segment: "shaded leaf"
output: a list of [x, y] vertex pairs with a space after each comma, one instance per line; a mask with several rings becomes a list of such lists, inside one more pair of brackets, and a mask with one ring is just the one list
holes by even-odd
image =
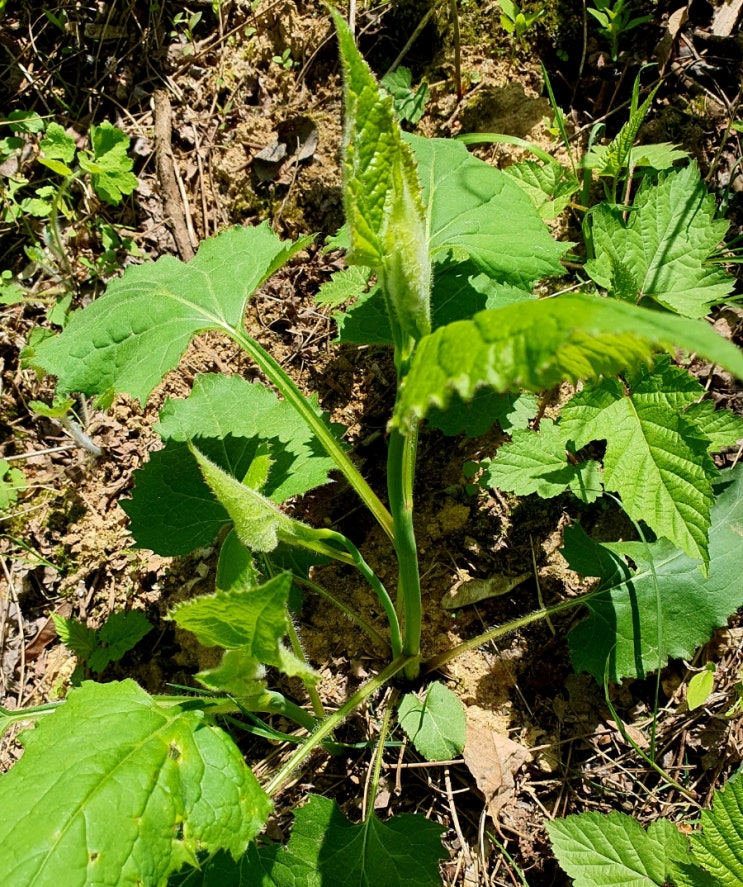
[[743, 843], [743, 782], [739, 770], [721, 790], [715, 791], [711, 810], [703, 810], [701, 816], [701, 828], [691, 835], [692, 853], [697, 863], [705, 868], [714, 878], [714, 883], [720, 887], [736, 887], [743, 882], [743, 854], [741, 850]]

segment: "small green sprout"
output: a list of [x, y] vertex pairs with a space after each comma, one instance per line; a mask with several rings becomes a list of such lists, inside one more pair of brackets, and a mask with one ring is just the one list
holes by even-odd
[[632, 18], [629, 0], [596, 0], [596, 8], [588, 7], [587, 11], [600, 23], [599, 33], [609, 41], [612, 61], [617, 61], [619, 53], [619, 42], [623, 35], [634, 28], [651, 20], [651, 16], [645, 15]]

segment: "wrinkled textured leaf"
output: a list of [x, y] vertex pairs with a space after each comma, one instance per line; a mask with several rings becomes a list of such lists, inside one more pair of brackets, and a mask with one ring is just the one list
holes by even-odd
[[[740, 576], [743, 569], [743, 547], [740, 542], [743, 523], [743, 470], [723, 471], [716, 487], [719, 495], [711, 512], [709, 577], [705, 580], [699, 569], [699, 564], [664, 539], [649, 545], [649, 553], [642, 543], [595, 544], [577, 525], [566, 530], [563, 553], [571, 568], [585, 576], [600, 576], [607, 592], [588, 601], [589, 617], [570, 632], [568, 638], [572, 662], [577, 671], [587, 671], [602, 683], [607, 662], [609, 680], [618, 681], [625, 677], [643, 677], [665, 665], [669, 657], [691, 659], [697, 647], [706, 642], [714, 629], [725, 624], [730, 614], [743, 604]], [[658, 648], [658, 605], [662, 621], [662, 647]], [[637, 567], [629, 570], [622, 556], [628, 555]], [[657, 595], [649, 555], [651, 555], [658, 584]]]
[[350, 235], [349, 262], [375, 269], [388, 305], [388, 311], [397, 346], [405, 345], [408, 336], [415, 340], [430, 331], [430, 301], [431, 265], [424, 209], [415, 161], [409, 146], [403, 141], [400, 126], [394, 114], [392, 99], [378, 84], [365, 61], [361, 58], [348, 25], [338, 13], [333, 13], [342, 58], [346, 120], [344, 139], [344, 208]]
[[[634, 145], [622, 165], [622, 169], [633, 169], [637, 167], [648, 167], [658, 170], [671, 169], [676, 161], [688, 159], [689, 153], [669, 143], [655, 143], [646, 145]], [[616, 170], [608, 170], [607, 165], [609, 146], [594, 144], [591, 149], [583, 158], [582, 165], [586, 168], [597, 170], [599, 175], [614, 175]]]
[[428, 423], [448, 435], [457, 435], [463, 433], [473, 438], [483, 435], [497, 422], [503, 431], [509, 432], [526, 427], [537, 411], [537, 398], [530, 393], [514, 394], [501, 394], [483, 389], [477, 391], [470, 402], [464, 402], [455, 394], [445, 412], [432, 408], [428, 416]]
[[711, 306], [725, 300], [732, 290], [735, 279], [718, 268], [705, 263], [727, 233], [728, 221], [715, 218], [715, 202], [699, 175], [696, 164], [692, 163], [688, 167], [661, 175], [658, 183], [644, 182], [635, 198], [633, 210], [624, 222], [621, 209], [599, 204], [592, 215], [592, 229], [596, 259], [586, 263], [586, 270], [601, 287], [612, 289], [613, 268], [622, 267], [624, 276], [634, 280], [635, 300], [648, 296], [675, 312], [690, 317], [702, 317], [708, 314]]
[[542, 218], [546, 220], [555, 219], [570, 203], [572, 196], [580, 189], [580, 183], [568, 170], [554, 163], [543, 164], [529, 159], [506, 167], [503, 172], [515, 179], [527, 194]]
[[479, 313], [470, 321], [459, 321], [436, 331], [419, 342], [393, 416], [392, 427], [408, 428], [412, 418], [424, 419], [431, 407], [446, 408], [455, 391], [466, 401], [480, 388], [488, 387], [501, 392], [524, 388], [534, 391], [545, 390], [566, 379], [573, 381], [613, 374], [647, 359], [654, 347], [671, 350], [680, 347], [699, 353], [743, 378], [743, 354], [701, 322], [645, 310], [612, 300], [577, 293], [546, 300], [528, 302]]
[[60, 336], [45, 340], [36, 347], [34, 363], [58, 377], [58, 393], [81, 392], [89, 396], [110, 391], [129, 394], [144, 403], [152, 390], [177, 363], [194, 334], [209, 329], [221, 329], [227, 332], [240, 328], [248, 298], [262, 282], [311, 240], [305, 237], [294, 243], [282, 242], [265, 223], [255, 228], [234, 228], [202, 243], [196, 257], [186, 264], [170, 256], [163, 256], [153, 263], [129, 267], [121, 278], [111, 282], [105, 294], [81, 311], [75, 313]]
[[178, 882], [189, 887], [221, 887], [226, 884], [237, 887], [368, 887], [441, 887], [438, 861], [447, 855], [441, 845], [442, 827], [416, 814], [403, 814], [382, 822], [373, 815], [360, 825], [349, 822], [333, 800], [311, 795], [308, 804], [298, 809], [288, 846], [251, 846], [246, 856], [236, 864], [224, 854], [205, 865], [203, 879]]
[[468, 256], [479, 270], [498, 281], [528, 290], [536, 280], [552, 275], [561, 274], [563, 270], [559, 260], [570, 244], [555, 242], [524, 191], [512, 178], [470, 154], [462, 142], [446, 139], [428, 139], [406, 134], [405, 139], [414, 149], [427, 210], [432, 255], [454, 249]]
[[688, 857], [687, 841], [673, 824], [662, 820], [651, 824], [647, 831], [631, 816], [614, 811], [608, 814], [589, 812], [546, 823], [556, 857], [562, 867], [574, 880], [575, 887], [621, 887], [664, 887], [669, 881], [668, 875], [674, 871], [677, 861]]
[[350, 299], [356, 299], [363, 295], [368, 287], [370, 275], [369, 269], [359, 266], [352, 266], [340, 270], [334, 273], [329, 281], [322, 284], [315, 298], [317, 305], [324, 305], [337, 306]]
[[739, 771], [721, 790], [715, 792], [711, 810], [703, 810], [701, 816], [701, 829], [694, 832], [690, 838], [693, 856], [715, 879], [714, 883], [720, 887], [738, 887], [743, 881], [743, 781]]
[[74, 160], [76, 149], [75, 141], [73, 136], [68, 134], [60, 124], [52, 121], [48, 124], [45, 135], [39, 146], [45, 157], [51, 159], [62, 161], [65, 164], [70, 164]]
[[88, 161], [80, 153], [80, 165], [91, 172], [93, 188], [101, 199], [112, 205], [120, 203], [123, 197], [133, 192], [138, 184], [137, 177], [132, 173], [133, 161], [127, 154], [130, 142], [129, 137], [122, 131], [108, 122], [104, 122], [97, 126], [91, 126], [91, 141], [94, 158], [92, 163]]
[[457, 756], [464, 747], [466, 736], [466, 724], [465, 713], [461, 702], [457, 696], [443, 684], [435, 682], [427, 690], [424, 699], [420, 699], [415, 693], [408, 693], [402, 698], [398, 710], [398, 722], [418, 751], [426, 759], [432, 761], [448, 760]]
[[688, 373], [671, 366], [664, 360], [652, 371], [641, 373], [633, 381], [629, 395], [618, 380], [606, 379], [579, 392], [563, 409], [560, 427], [562, 435], [573, 440], [578, 450], [593, 440], [607, 440], [604, 461], [604, 483], [607, 489], [618, 493], [628, 515], [635, 520], [643, 520], [659, 535], [667, 538], [691, 557], [697, 557], [708, 563], [709, 512], [713, 502], [712, 483], [719, 474], [708, 452], [709, 442], [680, 410], [700, 395], [700, 386]]
[[252, 384], [237, 376], [202, 375], [196, 378], [191, 396], [184, 400], [169, 400], [162, 409], [156, 429], [166, 442], [165, 448], [151, 454], [147, 465], [135, 472], [135, 486], [131, 499], [120, 503], [131, 519], [131, 529], [137, 544], [165, 555], [183, 555], [198, 547], [212, 544], [221, 527], [230, 521], [227, 511], [214, 497], [185, 441], [195, 440], [200, 450], [221, 468], [240, 480], [246, 476], [262, 442], [268, 443], [270, 466], [269, 475], [261, 490], [271, 501], [279, 503], [327, 482], [333, 463], [305, 423], [297, 421], [295, 410], [260, 383]]
[[86, 683], [71, 692], [65, 704], [23, 736], [27, 751], [6, 775], [0, 777], [0, 806], [6, 813], [0, 820], [0, 871], [6, 884], [63, 884], [67, 887], [87, 887], [92, 884], [166, 884], [167, 876], [202, 851], [226, 850], [238, 858], [266, 820], [272, 805], [243, 761], [241, 753], [224, 732], [208, 724], [198, 712], [159, 705], [132, 681], [103, 684]]

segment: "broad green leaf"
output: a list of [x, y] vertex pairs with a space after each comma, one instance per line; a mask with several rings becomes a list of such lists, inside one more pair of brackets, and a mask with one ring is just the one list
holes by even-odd
[[170, 256], [163, 256], [154, 263], [129, 267], [120, 279], [112, 281], [104, 295], [74, 315], [61, 335], [41, 342], [36, 349], [35, 364], [58, 377], [58, 390], [62, 394], [78, 391], [88, 395], [100, 394], [111, 389], [118, 393], [127, 393], [144, 403], [152, 390], [177, 363], [195, 333], [210, 329], [220, 329], [227, 333], [240, 328], [248, 299], [258, 286], [312, 239], [304, 238], [294, 243], [282, 242], [265, 223], [255, 228], [233, 228], [202, 244], [195, 258], [186, 264]]
[[716, 452], [724, 448], [737, 445], [743, 438], [743, 418], [727, 409], [716, 410], [714, 403], [710, 400], [706, 400], [691, 404], [685, 411], [685, 417], [692, 422], [699, 431], [710, 441], [709, 452]]
[[[266, 694], [265, 670], [259, 660], [255, 659], [248, 650], [236, 649], [238, 650], [227, 650], [223, 655], [219, 666], [198, 672], [195, 677], [204, 687], [213, 692], [228, 695], [239, 700], [242, 707], [252, 711], [258, 709]], [[254, 707], [248, 702], [251, 698], [257, 699], [259, 704]]]
[[68, 887], [87, 887], [92, 884], [131, 884], [164, 885], [170, 873], [195, 860], [197, 852], [213, 853], [222, 848], [238, 858], [266, 820], [271, 806], [232, 740], [195, 710], [185, 711], [178, 706], [161, 706], [132, 681], [103, 684], [86, 683], [70, 692], [66, 703], [23, 736], [26, 752], [7, 774], [0, 777], [0, 806], [6, 813], [0, 820], [0, 871], [6, 884], [59, 884]]
[[356, 265], [336, 271], [328, 281], [322, 284], [315, 298], [317, 305], [329, 305], [335, 307], [351, 299], [359, 298], [368, 290], [370, 274], [369, 269]]
[[94, 673], [100, 673], [110, 662], [119, 660], [152, 630], [153, 626], [148, 620], [143, 612], [136, 610], [127, 612], [119, 611], [112, 612], [97, 632], [98, 640], [98, 647], [92, 654], [89, 661], [89, 665]]
[[288, 846], [251, 846], [244, 860], [234, 863], [223, 853], [214, 865], [223, 880], [212, 879], [209, 863], [204, 867], [205, 879], [185, 881], [183, 885], [209, 887], [226, 884], [245, 887], [374, 887], [440, 887], [439, 860], [447, 855], [441, 845], [442, 827], [418, 814], [403, 814], [383, 821], [372, 815], [359, 825], [349, 822], [333, 800], [310, 794], [309, 803], [297, 810]]
[[[725, 624], [729, 616], [743, 604], [743, 592], [740, 585], [741, 561], [741, 527], [743, 523], [743, 470], [724, 471], [715, 487], [718, 495], [711, 513], [709, 574], [706, 581], [699, 570], [699, 564], [664, 539], [649, 544], [621, 542], [601, 545], [591, 541], [577, 525], [566, 530], [563, 552], [571, 568], [585, 576], [600, 576], [607, 591], [586, 603], [590, 616], [568, 634], [571, 659], [576, 671], [587, 671], [602, 683], [608, 661], [608, 678], [616, 683], [624, 677], [643, 677], [664, 666], [670, 657], [691, 659], [697, 647], [707, 642], [713, 630]], [[661, 646], [659, 650], [658, 614], [661, 619]], [[635, 567], [630, 570], [623, 557], [630, 557]]]
[[572, 196], [580, 189], [580, 184], [570, 171], [555, 163], [539, 163], [529, 159], [506, 167], [503, 172], [516, 180], [528, 196], [543, 219], [548, 220], [557, 218], [570, 203]]
[[568, 459], [568, 453], [574, 451], [570, 444], [570, 437], [561, 426], [548, 419], [541, 419], [539, 433], [526, 430], [515, 430], [512, 434], [512, 441], [499, 447], [495, 460], [483, 463], [485, 470], [480, 480], [480, 485], [515, 493], [521, 496], [535, 493], [544, 498], [555, 497], [570, 488], [583, 502], [593, 502], [602, 492], [602, 478], [595, 460], [579, 461]]
[[665, 887], [669, 881], [668, 876], [679, 860], [689, 856], [686, 841], [674, 825], [663, 820], [651, 824], [647, 831], [631, 816], [614, 811], [608, 814], [588, 812], [547, 823], [547, 829], [558, 861], [577, 887], [652, 887]]
[[74, 160], [76, 148], [74, 137], [68, 134], [62, 126], [55, 122], [50, 122], [47, 127], [45, 136], [41, 141], [39, 146], [41, 150], [46, 158], [61, 161], [65, 164], [70, 164]]
[[713, 876], [718, 887], [736, 887], [743, 882], [743, 780], [739, 770], [720, 791], [715, 792], [711, 810], [703, 810], [701, 816], [701, 829], [694, 832], [690, 838], [693, 856], [698, 864], [702, 866]]
[[58, 636], [62, 643], [71, 650], [74, 654], [85, 662], [89, 660], [98, 645], [98, 639], [97, 632], [78, 620], [66, 618], [52, 612], [51, 617]]
[[344, 208], [350, 235], [349, 262], [375, 269], [386, 300], [396, 346], [407, 349], [409, 339], [417, 340], [430, 331], [430, 289], [431, 265], [425, 216], [416, 166], [410, 147], [403, 141], [400, 126], [394, 114], [392, 99], [379, 85], [357, 49], [348, 25], [337, 12], [332, 12], [339, 40], [344, 79], [345, 116], [344, 157]]
[[534, 391], [546, 390], [564, 380], [588, 379], [616, 373], [648, 359], [654, 349], [686, 348], [724, 366], [739, 377], [743, 377], [743, 354], [703, 323], [635, 307], [613, 300], [581, 294], [570, 294], [546, 300], [532, 301], [478, 313], [471, 321], [459, 321], [439, 329], [419, 342], [392, 419], [393, 427], [408, 428], [412, 420], [425, 418], [431, 407], [446, 408], [455, 392], [468, 401], [479, 388], [488, 387], [501, 392], [524, 388]]
[[633, 382], [630, 394], [618, 380], [606, 379], [579, 392], [564, 408], [560, 425], [561, 433], [580, 449], [592, 441], [605, 440], [607, 444], [604, 460], [604, 482], [606, 489], [618, 493], [630, 519], [644, 521], [659, 535], [667, 538], [691, 557], [699, 558], [707, 565], [709, 514], [713, 502], [712, 485], [718, 473], [708, 452], [709, 442], [680, 410], [698, 396], [698, 383], [684, 371], [670, 366], [663, 360], [653, 372], [643, 372]]
[[17, 501], [19, 493], [25, 489], [26, 485], [26, 481], [25, 476], [22, 470], [11, 466], [7, 460], [0, 460], [0, 511], [8, 509], [13, 504]]
[[432, 256], [452, 250], [469, 257], [479, 270], [498, 281], [529, 291], [534, 281], [564, 272], [559, 260], [569, 245], [554, 240], [529, 199], [513, 178], [471, 155], [461, 142], [445, 139], [427, 139], [407, 134], [405, 138], [414, 150], [426, 204]]
[[212, 544], [218, 532], [230, 519], [226, 510], [214, 497], [185, 442], [193, 439], [201, 452], [237, 479], [245, 479], [265, 442], [268, 446], [269, 474], [260, 491], [277, 504], [328, 482], [328, 474], [333, 464], [306, 424], [297, 421], [294, 409], [261, 383], [251, 383], [237, 376], [210, 375], [197, 376], [191, 395], [184, 400], [168, 400], [162, 410], [156, 430], [166, 442], [164, 449], [151, 454], [148, 462], [135, 473], [136, 482], [131, 499], [121, 503], [131, 520], [131, 529], [137, 544], [165, 555], [183, 555], [198, 547]]
[[415, 693], [408, 693], [402, 698], [398, 710], [398, 722], [420, 754], [429, 761], [440, 761], [452, 759], [460, 754], [465, 745], [466, 733], [466, 722], [465, 713], [461, 702], [457, 696], [443, 684], [436, 682], [429, 686], [424, 698], [420, 699]]
[[661, 175], [656, 184], [648, 180], [641, 185], [626, 221], [621, 210], [600, 204], [592, 215], [592, 231], [596, 259], [586, 263], [586, 269], [596, 283], [607, 289], [612, 289], [613, 266], [619, 265], [630, 271], [634, 281], [635, 299], [650, 298], [677, 313], [690, 317], [702, 317], [709, 313], [710, 307], [728, 298], [734, 283], [733, 278], [715, 266], [706, 263], [726, 234], [728, 223], [724, 218], [715, 219], [716, 210], [714, 196], [708, 192], [694, 162], [687, 167]]

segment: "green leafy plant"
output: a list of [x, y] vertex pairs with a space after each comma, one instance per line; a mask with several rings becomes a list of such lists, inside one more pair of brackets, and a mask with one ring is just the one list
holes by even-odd
[[[234, 376], [200, 375], [187, 399], [166, 402], [157, 429], [164, 445], [137, 474], [132, 498], [123, 502], [136, 544], [176, 557], [217, 542], [220, 546], [214, 592], [173, 606], [168, 616], [202, 644], [222, 651], [221, 664], [198, 674], [202, 695], [150, 697], [130, 681], [74, 688], [64, 703], [0, 714], [0, 727], [35, 716], [22, 760], [0, 779], [0, 806], [21, 795], [33, 799], [20, 815], [0, 822], [0, 870], [12, 882], [166, 882], [169, 877], [286, 885], [302, 882], [385, 883], [436, 885], [441, 829], [420, 816], [396, 816], [383, 823], [373, 812], [382, 756], [396, 706], [398, 723], [423, 756], [446, 759], [461, 752], [465, 739], [461, 702], [444, 683], [394, 690], [380, 727], [363, 823], [350, 823], [327, 799], [313, 798], [299, 812], [287, 847], [254, 841], [280, 788], [317, 747], [343, 751], [335, 732], [345, 718], [393, 680], [420, 681], [463, 651], [547, 616], [638, 587], [645, 574], [640, 552], [629, 563], [602, 553], [601, 568], [614, 564], [618, 582], [528, 615], [428, 659], [421, 647], [423, 604], [414, 522], [414, 484], [419, 428], [424, 419], [450, 433], [485, 433], [496, 417], [511, 429], [526, 429], [544, 392], [565, 381], [584, 384], [567, 417], [551, 429], [580, 445], [619, 432], [610, 417], [637, 414], [665, 494], [662, 515], [634, 484], [604, 483], [629, 499], [627, 509], [670, 535], [652, 542], [687, 571], [725, 574], [726, 527], [739, 476], [717, 475], [708, 452], [732, 435], [727, 415], [693, 402], [696, 382], [663, 356], [682, 347], [743, 376], [743, 355], [684, 306], [725, 298], [731, 281], [676, 283], [682, 272], [646, 255], [637, 284], [651, 307], [638, 306], [614, 288], [536, 299], [533, 286], [543, 278], [560, 275], [567, 245], [555, 242], [519, 181], [470, 155], [462, 143], [403, 134], [387, 96], [360, 57], [346, 23], [335, 13], [345, 85], [344, 198], [348, 270], [324, 299], [357, 298], [338, 318], [341, 342], [391, 346], [398, 381], [389, 426], [386, 474], [388, 508], [356, 468], [336, 427], [244, 327], [249, 297], [269, 276], [309, 245], [311, 237], [285, 243], [267, 225], [229, 230], [204, 243], [188, 264], [169, 256], [127, 270], [102, 297], [75, 314], [60, 335], [37, 344], [32, 360], [39, 369], [56, 376], [59, 397], [129, 395], [144, 404], [198, 332], [218, 331], [239, 345], [273, 387]], [[384, 635], [342, 602], [335, 602], [368, 636], [387, 663], [333, 712], [327, 715], [288, 606], [292, 584], [322, 593], [299, 563], [332, 559], [358, 571], [376, 596], [387, 625]], [[341, 474], [382, 529], [397, 557], [396, 589], [389, 591], [351, 539], [332, 528], [307, 526], [280, 506], [329, 480], [331, 470]], [[225, 715], [251, 732], [298, 746], [261, 788], [221, 723]], [[569, 458], [555, 485], [595, 491], [600, 468], [576, 469]], [[311, 710], [270, 686], [266, 666], [302, 681]], [[284, 716], [297, 728], [284, 734], [258, 717], [262, 713]], [[593, 274], [605, 280], [603, 241], [597, 237]], [[723, 597], [705, 627], [710, 627], [731, 601]], [[670, 455], [655, 444], [665, 422]], [[607, 222], [607, 239], [632, 236]], [[660, 405], [651, 434], [651, 400]], [[692, 506], [683, 510], [680, 498], [691, 491]], [[683, 519], [666, 520], [671, 506]]]
[[291, 70], [296, 66], [296, 62], [291, 55], [291, 48], [288, 47], [283, 50], [281, 54], [274, 55], [272, 58], [272, 62], [285, 70]]
[[153, 627], [141, 611], [132, 611], [128, 613], [118, 611], [111, 614], [99, 629], [92, 629], [76, 620], [52, 614], [52, 618], [59, 637], [94, 674], [100, 674], [111, 662], [118, 661], [142, 639]]
[[6, 459], [0, 460], [0, 511], [4, 511], [17, 502], [18, 496], [26, 487], [26, 481], [25, 476], [22, 470], [12, 466]]
[[732, 887], [741, 883], [743, 871], [739, 850], [743, 835], [743, 783], [738, 772], [722, 788], [714, 793], [711, 810], [703, 810], [695, 829], [688, 834], [683, 833], [669, 820], [654, 821], [646, 830], [631, 816], [617, 812], [606, 814], [589, 812], [554, 821], [547, 826], [556, 856], [562, 867], [574, 880], [575, 887], [603, 887], [607, 884], [638, 884], [671, 887]]
[[632, 17], [631, 0], [596, 0], [595, 7], [587, 7], [587, 11], [597, 20], [600, 26], [599, 33], [609, 41], [612, 61], [617, 61], [620, 49], [620, 43], [624, 35], [634, 28], [651, 20], [651, 16], [647, 15]]
[[541, 7], [532, 13], [526, 13], [512, 0], [497, 0], [502, 11], [500, 18], [501, 25], [507, 33], [513, 36], [516, 41], [521, 42], [528, 31], [546, 12], [546, 7]]
[[406, 121], [414, 125], [418, 123], [424, 114], [426, 105], [430, 98], [430, 91], [428, 85], [425, 81], [421, 82], [415, 91], [412, 87], [412, 75], [410, 70], [404, 66], [401, 66], [389, 73], [381, 80], [381, 84], [384, 88], [393, 98], [395, 112], [401, 121]]

